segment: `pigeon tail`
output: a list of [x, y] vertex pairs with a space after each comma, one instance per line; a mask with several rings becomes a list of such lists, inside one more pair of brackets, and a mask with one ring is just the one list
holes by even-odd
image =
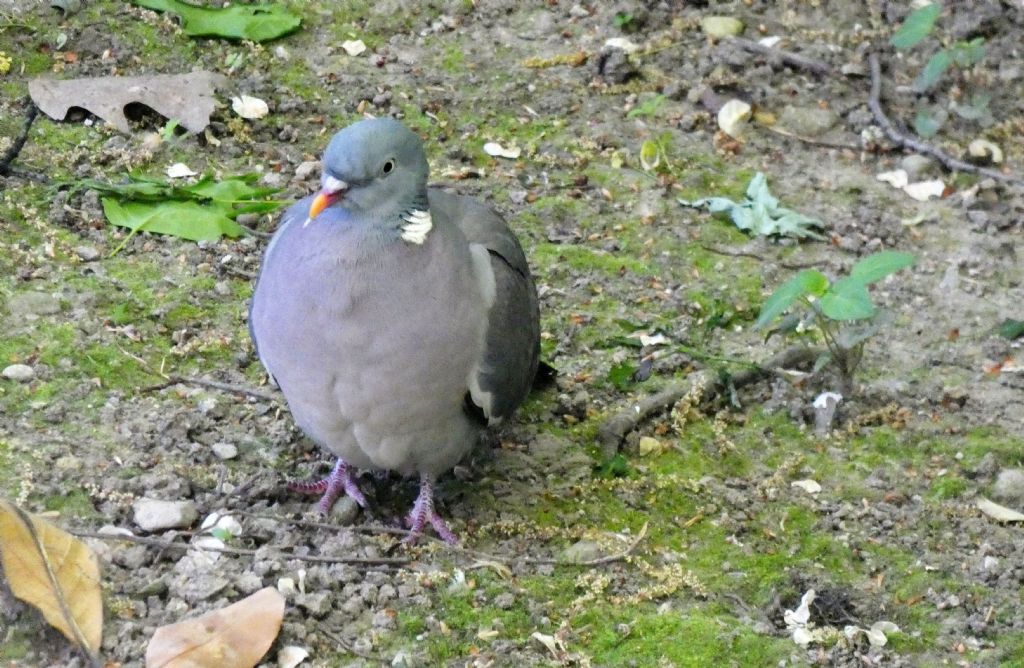
[[288, 489], [295, 492], [315, 494], [324, 494], [317, 505], [318, 511], [326, 516], [334, 504], [343, 494], [349, 496], [362, 508], [367, 508], [368, 504], [366, 498], [356, 484], [353, 473], [354, 469], [343, 460], [339, 458], [331, 472], [328, 476], [320, 480], [309, 482], [288, 482]]
[[434, 529], [440, 538], [447, 543], [454, 545], [458, 543], [458, 538], [436, 511], [434, 506], [433, 491], [434, 481], [431, 476], [425, 474], [421, 476], [419, 494], [412, 509], [407, 517], [407, 523], [411, 534], [403, 541], [409, 544], [414, 543], [422, 534], [428, 522]]

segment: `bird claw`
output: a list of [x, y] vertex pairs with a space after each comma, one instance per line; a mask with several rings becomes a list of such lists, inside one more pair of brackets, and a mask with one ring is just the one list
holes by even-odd
[[410, 533], [402, 542], [406, 544], [414, 544], [422, 534], [428, 522], [440, 538], [449, 544], [454, 545], [459, 542], [457, 537], [444, 520], [435, 510], [433, 496], [433, 480], [424, 474], [421, 478], [420, 492], [411, 511], [405, 518]]
[[308, 482], [290, 482], [286, 485], [290, 491], [323, 495], [317, 505], [318, 511], [322, 514], [327, 515], [337, 499], [344, 495], [351, 497], [361, 508], [367, 508], [368, 503], [364, 495], [358, 487], [355, 481], [352, 468], [343, 460], [339, 459], [328, 476], [320, 480]]

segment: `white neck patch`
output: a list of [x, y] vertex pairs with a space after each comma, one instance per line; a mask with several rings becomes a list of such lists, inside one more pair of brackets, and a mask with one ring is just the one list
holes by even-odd
[[406, 241], [418, 245], [422, 245], [425, 241], [428, 234], [433, 227], [430, 211], [413, 209], [402, 215], [402, 219], [407, 223], [401, 227], [401, 238]]

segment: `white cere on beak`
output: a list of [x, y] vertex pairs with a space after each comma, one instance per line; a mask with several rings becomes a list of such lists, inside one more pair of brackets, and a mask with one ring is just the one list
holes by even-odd
[[349, 185], [347, 182], [329, 175], [328, 175], [323, 179], [322, 190], [332, 194], [346, 190]]

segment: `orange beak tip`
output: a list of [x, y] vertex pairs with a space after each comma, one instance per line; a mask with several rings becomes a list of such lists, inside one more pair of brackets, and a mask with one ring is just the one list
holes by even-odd
[[314, 198], [311, 204], [308, 215], [309, 219], [315, 219], [331, 202], [331, 196], [323, 192], [319, 192]]

